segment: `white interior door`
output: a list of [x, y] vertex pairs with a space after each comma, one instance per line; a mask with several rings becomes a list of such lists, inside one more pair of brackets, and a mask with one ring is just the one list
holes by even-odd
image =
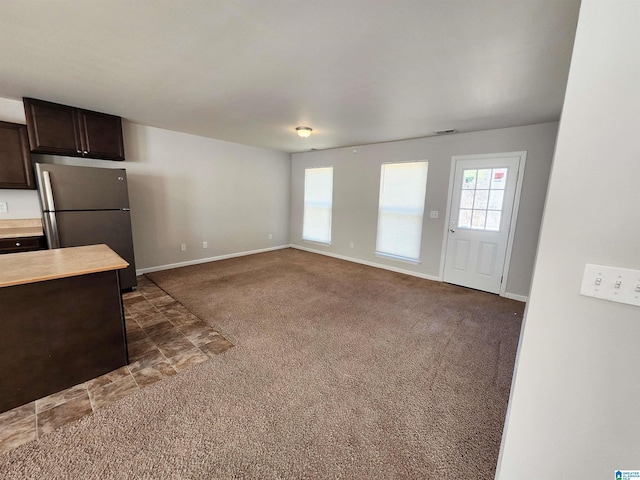
[[511, 240], [510, 233], [512, 224], [515, 220], [515, 209], [518, 187], [519, 170], [524, 162], [525, 152], [517, 153], [453, 157], [453, 182], [451, 190], [443, 281], [450, 283], [493, 293], [505, 293], [501, 288]]

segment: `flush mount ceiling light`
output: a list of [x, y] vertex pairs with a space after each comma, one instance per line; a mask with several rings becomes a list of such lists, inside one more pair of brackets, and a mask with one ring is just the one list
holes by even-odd
[[300, 137], [305, 138], [309, 137], [312, 131], [313, 130], [309, 127], [300, 126], [295, 129]]

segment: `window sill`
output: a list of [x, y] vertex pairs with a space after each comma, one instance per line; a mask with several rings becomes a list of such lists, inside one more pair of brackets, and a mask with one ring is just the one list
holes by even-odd
[[323, 246], [332, 246], [332, 243], [328, 242], [330, 243], [314, 240], [310, 240], [302, 238], [301, 240], [306, 243], [309, 243], [314, 245]]
[[375, 255], [378, 257], [389, 259], [397, 261], [404, 263], [415, 265], [418, 265], [422, 263], [420, 260], [389, 254], [379, 252], [375, 252]]

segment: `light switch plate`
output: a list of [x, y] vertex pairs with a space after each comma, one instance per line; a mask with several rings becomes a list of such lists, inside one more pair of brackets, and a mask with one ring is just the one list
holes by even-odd
[[0, 202], [0, 213], [7, 213], [8, 211], [8, 206], [7, 202]]
[[439, 214], [439, 212], [437, 211], [430, 211], [430, 218], [435, 219], [437, 219]]
[[640, 270], [637, 270], [590, 264], [586, 264], [582, 283], [580, 293], [582, 295], [631, 305], [640, 306]]

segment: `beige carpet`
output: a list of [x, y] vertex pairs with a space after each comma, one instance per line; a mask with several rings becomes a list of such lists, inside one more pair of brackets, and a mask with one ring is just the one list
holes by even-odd
[[256, 255], [150, 274], [151, 278], [180, 302], [235, 343], [236, 347], [186, 372], [153, 385], [105, 409], [1, 456], [0, 468], [3, 478], [117, 478], [400, 479], [493, 479], [495, 469], [523, 309], [522, 303], [475, 291], [385, 271], [296, 250], [288, 249]]

